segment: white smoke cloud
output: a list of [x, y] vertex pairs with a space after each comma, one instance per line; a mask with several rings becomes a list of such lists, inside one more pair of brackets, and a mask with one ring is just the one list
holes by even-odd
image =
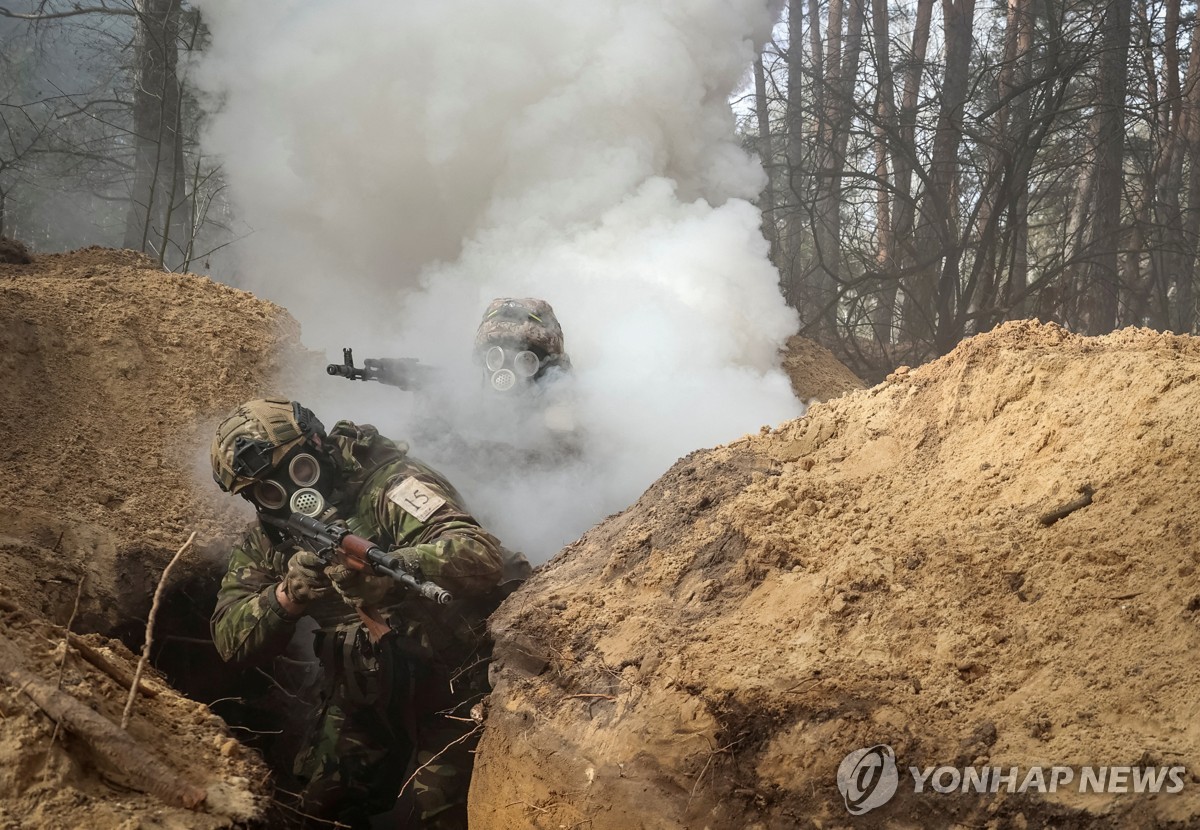
[[[754, 58], [754, 44], [768, 35], [776, 9], [766, 0], [601, 0], [577, 4], [543, 0], [321, 3], [309, 0], [266, 3], [202, 0], [214, 41], [196, 75], [224, 103], [205, 139], [209, 151], [221, 155], [237, 204], [256, 232], [242, 245], [242, 282], [290, 309], [304, 324], [306, 343], [328, 349], [353, 344], [357, 355], [410, 355], [442, 367], [450, 383], [413, 405], [403, 393], [327, 381], [309, 396], [319, 415], [370, 420], [397, 437], [415, 433], [415, 454], [445, 467], [481, 516], [506, 542], [543, 560], [600, 518], [629, 504], [680, 455], [801, 414], [778, 363], [777, 350], [797, 322], [780, 297], [752, 200], [765, 182], [760, 167], [737, 144], [727, 100]], [[576, 371], [564, 395], [579, 425], [576, 452], [554, 464], [524, 464], [472, 446], [529, 443], [528, 422], [484, 400], [469, 356], [474, 330], [486, 303], [498, 296], [544, 297], [556, 309]]]

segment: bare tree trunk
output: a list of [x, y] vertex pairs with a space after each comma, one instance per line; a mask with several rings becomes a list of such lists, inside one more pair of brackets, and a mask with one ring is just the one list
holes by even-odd
[[[817, 132], [813, 155], [814, 160], [813, 249], [812, 263], [806, 268], [807, 280], [811, 287], [807, 317], [813, 321], [815, 331], [819, 336], [830, 337], [834, 329], [840, 203], [835, 194], [835, 136], [842, 102], [839, 94], [844, 0], [830, 0], [824, 42], [818, 44], [822, 58], [819, 72], [814, 62], [814, 90], [819, 101], [815, 109], [817, 116]], [[810, 27], [815, 28], [815, 20], [810, 19]]]
[[[166, 266], [171, 244], [175, 245], [181, 255], [191, 234], [186, 219], [188, 211], [183, 207], [188, 199], [184, 177], [184, 161], [182, 135], [182, 104], [178, 99], [175, 103], [175, 126], [174, 130], [172, 174], [169, 188], [165, 194], [166, 200], [157, 262], [160, 267]], [[178, 262], [180, 257], [172, 257], [172, 262]]]
[[1095, 198], [1091, 219], [1094, 232], [1084, 269], [1084, 287], [1087, 298], [1086, 330], [1093, 335], [1111, 331], [1117, 324], [1119, 287], [1118, 257], [1120, 244], [1124, 149], [1124, 110], [1127, 80], [1127, 61], [1130, 38], [1131, 0], [1106, 0], [1099, 68], [1096, 121]]
[[[876, 267], [882, 276], [877, 302], [887, 301], [893, 303], [896, 279], [894, 275], [895, 259], [895, 242], [892, 232], [891, 197], [886, 131], [882, 124], [884, 120], [884, 106], [881, 100], [878, 107], [880, 123], [876, 126], [875, 149], [876, 209], [875, 213], [876, 241]], [[890, 323], [890, 313], [885, 313], [879, 304], [871, 312], [872, 329], [877, 343], [887, 347], [893, 342], [890, 328], [883, 329], [879, 327], [885, 319]]]
[[889, 178], [889, 143], [898, 133], [893, 73], [890, 52], [890, 23], [887, 0], [872, 0], [872, 30], [876, 70], [878, 82], [877, 89], [875, 136], [875, 161], [877, 268], [882, 277], [876, 305], [871, 314], [872, 329], [877, 343], [888, 347], [892, 342], [891, 323], [898, 279], [895, 275], [896, 254], [891, 202], [893, 190]]
[[155, 44], [156, 38], [152, 14], [152, 0], [134, 0], [133, 6], [137, 15], [134, 44], [135, 59], [137, 63], [134, 79], [134, 111], [135, 170], [130, 195], [130, 207], [127, 217], [124, 242], [126, 248], [145, 250], [147, 230], [153, 211], [155, 173], [158, 166], [160, 151], [159, 134], [162, 122], [162, 98], [163, 74], [160, 50]]
[[941, 105], [935, 133], [928, 184], [921, 205], [921, 219], [916, 231], [918, 259], [912, 294], [905, 302], [905, 329], [914, 342], [932, 343], [938, 354], [949, 350], [956, 338], [950, 330], [955, 291], [958, 285], [961, 251], [960, 238], [952, 203], [956, 196], [958, 173], [957, 155], [962, 136], [962, 114], [968, 92], [968, 74], [975, 0], [942, 0], [946, 47], [946, 62]]
[[1187, 208], [1183, 218], [1181, 235], [1184, 250], [1176, 283], [1177, 294], [1176, 299], [1177, 314], [1175, 328], [1179, 333], [1192, 333], [1195, 324], [1194, 307], [1194, 283], [1196, 270], [1200, 267], [1200, 36], [1194, 26], [1191, 34], [1188, 70], [1181, 103], [1181, 119], [1188, 164], [1188, 185]]
[[[915, 263], [915, 249], [912, 244], [915, 212], [915, 202], [912, 192], [912, 179], [917, 157], [915, 143], [916, 119], [922, 79], [929, 39], [934, 0], [918, 0], [915, 24], [910, 52], [904, 64], [903, 85], [900, 108], [897, 115], [890, 156], [892, 160], [895, 186], [895, 204], [892, 214], [893, 229], [891, 236], [895, 250], [895, 267], [899, 271]], [[885, 284], [873, 321], [874, 331], [893, 331], [897, 294], [901, 281], [897, 278]]]
[[130, 209], [127, 215], [124, 245], [142, 251], [159, 246], [170, 232], [166, 227], [166, 215], [171, 192], [183, 175], [181, 138], [179, 132], [181, 98], [177, 67], [180, 14], [180, 0], [133, 0], [136, 13], [135, 52], [136, 67], [134, 97], [135, 167], [130, 194]]
[[[1080, 330], [1085, 327], [1085, 255], [1093, 234], [1089, 215], [1094, 202], [1096, 178], [1096, 165], [1093, 157], [1084, 165], [1077, 179], [1072, 202], [1068, 207], [1063, 244], [1066, 252], [1066, 265], [1063, 281], [1063, 308], [1064, 320], [1071, 328]], [[1093, 118], [1088, 129], [1090, 147], [1096, 148], [1098, 123]]]
[[1027, 315], [1025, 293], [1028, 282], [1028, 217], [1029, 189], [1028, 176], [1030, 160], [1021, 148], [1030, 135], [1030, 92], [1026, 87], [1032, 76], [1032, 50], [1034, 23], [1034, 10], [1032, 0], [1009, 0], [1008, 28], [1012, 29], [1013, 47], [1009, 72], [1001, 78], [1000, 92], [1003, 99], [1012, 98], [1010, 111], [1003, 116], [1005, 142], [1009, 150], [1009, 162], [1012, 166], [1011, 203], [1006, 223], [1011, 230], [1011, 250], [1005, 291], [1008, 319], [1019, 319]]
[[[1139, 192], [1130, 192], [1132, 220], [1125, 252], [1119, 256], [1122, 274], [1118, 296], [1118, 324], [1155, 324], [1157, 294], [1165, 301], [1165, 293], [1158, 288], [1171, 266], [1169, 249], [1173, 212], [1177, 223], [1178, 196], [1163, 189], [1170, 177], [1179, 138], [1174, 120], [1178, 103], [1162, 97], [1158, 79], [1158, 66], [1162, 63], [1173, 65], [1178, 72], [1177, 51], [1164, 41], [1161, 62], [1156, 51], [1154, 26], [1146, 0], [1136, 0], [1137, 46], [1142, 61], [1146, 84], [1145, 96], [1152, 118], [1149, 140], [1134, 150], [1142, 157], [1134, 166], [1141, 173], [1135, 178], [1142, 184]], [[1166, 11], [1166, 30], [1178, 29], [1178, 10], [1175, 0], [1168, 0]], [[1166, 77], [1166, 87], [1178, 91], [1178, 79]]]
[[[789, 19], [788, 88], [788, 159], [790, 204], [788, 230], [789, 303], [799, 310], [803, 327], [813, 323], [814, 290], [810, 264], [813, 244], [812, 205], [814, 193], [815, 168], [819, 162], [817, 148], [822, 127], [824, 93], [823, 78], [823, 48], [821, 35], [820, 0], [788, 0]], [[805, 65], [805, 13], [807, 17], [808, 68]], [[804, 81], [807, 77], [807, 104]]]
[[[1196, 272], [1200, 267], [1200, 196], [1200, 142], [1194, 135], [1189, 138], [1188, 154], [1189, 158], [1188, 205], [1186, 220], [1184, 224], [1184, 239], [1191, 254], [1184, 262], [1184, 266], [1177, 278], [1177, 293], [1176, 300], [1178, 321], [1174, 329], [1180, 333], [1190, 334], [1195, 332], [1195, 300], [1194, 289]], [[1190, 107], [1194, 113], [1200, 109], [1194, 102]], [[1200, 131], [1194, 127], [1193, 133]]]
[[758, 149], [761, 163], [767, 176], [767, 181], [762, 196], [762, 227], [770, 248], [770, 260], [774, 263], [779, 263], [779, 235], [776, 223], [776, 205], [774, 185], [774, 173], [775, 165], [765, 75], [762, 57], [760, 53], [754, 64], [756, 115], [758, 123]]
[[861, 53], [861, 42], [866, 0], [850, 0], [843, 33], [843, 0], [832, 0], [827, 31], [826, 72], [823, 84], [826, 105], [817, 150], [819, 160], [814, 222], [815, 264], [813, 271], [818, 334], [833, 336], [836, 326], [842, 252], [841, 239], [842, 180], [846, 169], [845, 157], [853, 111], [854, 85]]
[[[1167, 0], [1165, 33], [1162, 46], [1166, 93], [1166, 110], [1162, 117], [1166, 139], [1162, 152], [1155, 162], [1155, 189], [1160, 198], [1154, 220], [1161, 233], [1161, 252], [1153, 269], [1153, 284], [1136, 299], [1138, 305], [1136, 317], [1148, 316], [1156, 328], [1169, 328], [1178, 322], [1178, 314], [1172, 314], [1170, 298], [1171, 288], [1191, 266], [1188, 243], [1186, 239], [1181, 199], [1184, 188], [1184, 163], [1187, 152], [1189, 126], [1185, 114], [1188, 104], [1180, 85], [1177, 41], [1180, 17], [1180, 0]], [[1187, 69], [1189, 84], [1200, 65], [1200, 60], [1193, 49]], [[1138, 248], [1129, 246], [1136, 255]]]
[[788, 181], [787, 194], [788, 206], [784, 223], [786, 237], [783, 252], [786, 259], [784, 295], [788, 303], [794, 307], [803, 310], [806, 298], [802, 252], [807, 231], [801, 206], [806, 203], [805, 151], [808, 145], [806, 138], [803, 99], [803, 0], [788, 0], [788, 22], [789, 44], [787, 58], [787, 114], [786, 165]]
[[[986, 148], [988, 163], [988, 177], [982, 184], [976, 221], [976, 233], [980, 241], [975, 255], [981, 264], [976, 270], [980, 276], [977, 289], [972, 299], [977, 313], [995, 303], [999, 285], [998, 263], [1000, 234], [996, 233], [994, 223], [998, 223], [1004, 207], [1000, 203], [1004, 196], [1003, 189], [1010, 183], [1006, 175], [1010, 170], [1015, 149], [1009, 127], [1009, 119], [1015, 82], [1018, 41], [1018, 24], [1022, 0], [1008, 0], [1006, 24], [997, 80], [998, 106], [992, 128], [990, 147]], [[991, 240], [986, 246], [983, 240]]]

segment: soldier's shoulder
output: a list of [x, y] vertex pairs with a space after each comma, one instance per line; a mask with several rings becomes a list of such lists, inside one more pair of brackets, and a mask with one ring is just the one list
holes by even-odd
[[407, 443], [391, 439], [381, 434], [374, 426], [344, 420], [336, 423], [328, 436], [333, 454], [344, 474], [357, 481], [375, 477], [380, 468], [396, 459], [405, 457], [408, 451]]
[[373, 424], [361, 424], [348, 420], [338, 420], [328, 433], [331, 438], [340, 439], [359, 445], [368, 447], [378, 444], [407, 451], [409, 445], [404, 441], [393, 439], [383, 434]]
[[448, 483], [445, 477], [429, 465], [407, 453], [401, 457], [394, 458], [381, 465], [373, 476], [373, 483], [379, 483], [393, 485], [411, 477], [421, 481], [438, 484]]
[[360, 504], [388, 514], [400, 508], [422, 522], [429, 520], [435, 514], [440, 517], [465, 517], [468, 513], [459, 493], [441, 473], [410, 455], [382, 466], [364, 488]]

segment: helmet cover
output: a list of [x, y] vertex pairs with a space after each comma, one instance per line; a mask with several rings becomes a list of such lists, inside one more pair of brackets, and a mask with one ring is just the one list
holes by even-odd
[[495, 344], [520, 344], [525, 348], [540, 352], [539, 357], [543, 359], [565, 355], [563, 331], [550, 304], [544, 300], [535, 298], [497, 298], [490, 303], [476, 332], [475, 343], [476, 351], [482, 353]]
[[316, 435], [324, 438], [325, 428], [312, 412], [297, 402], [280, 399], [258, 399], [242, 404], [218, 426], [210, 451], [214, 479], [223, 491], [237, 493], [253, 483], [280, 463], [292, 448]]

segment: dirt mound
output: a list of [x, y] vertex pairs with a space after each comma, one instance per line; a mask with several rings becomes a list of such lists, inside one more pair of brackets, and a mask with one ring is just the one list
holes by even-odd
[[831, 351], [809, 339], [797, 334], [788, 339], [782, 352], [782, 367], [789, 378], [794, 392], [799, 399], [806, 403], [825, 401], [849, 392], [865, 388], [865, 384], [848, 368], [837, 359]]
[[[0, 404], [6, 416], [7, 440], [0, 444], [0, 495], [11, 512], [0, 540], [0, 557], [17, 560], [16, 570], [27, 578], [7, 581], [22, 602], [60, 621], [72, 604], [77, 573], [84, 572], [88, 581], [80, 621], [86, 630], [112, 630], [128, 620], [144, 618], [158, 573], [191, 530], [199, 530], [201, 556], [219, 535], [243, 524], [234, 506], [209, 483], [202, 451], [214, 422], [242, 400], [269, 392], [285, 351], [298, 349], [298, 326], [282, 308], [196, 275], [164, 273], [139, 253], [92, 248], [68, 254], [38, 255], [32, 265], [0, 267]], [[49, 561], [22, 552], [29, 545], [56, 553]], [[38, 579], [19, 560], [31, 557], [43, 571]], [[63, 580], [47, 587], [46, 576]]]
[[[549, 563], [492, 618], [501, 661], [472, 791], [472, 823], [490, 828], [785, 828], [850, 824], [834, 777], [850, 751], [887, 743], [900, 765], [900, 789], [888, 804], [853, 820], [856, 826], [1200, 826], [1200, 731], [1195, 689], [1200, 685], [1200, 548], [1197, 544], [1200, 441], [1200, 341], [1139, 329], [1086, 339], [1057, 327], [1019, 322], [967, 341], [944, 358], [915, 370], [900, 369], [882, 385], [822, 404], [781, 429], [683, 458], [630, 509], [595, 528]], [[1074, 785], [1054, 792], [915, 793], [909, 766], [1031, 767], [1035, 765], [1186, 766], [1182, 793], [1080, 794]], [[1038, 519], [1075, 499], [1085, 484], [1095, 489], [1092, 503], [1049, 525]]]
[[27, 264], [32, 262], [32, 258], [26, 245], [18, 240], [0, 236], [0, 263]]
[[[244, 514], [212, 485], [204, 450], [215, 422], [240, 401], [274, 392], [285, 356], [299, 351], [299, 327], [282, 308], [196, 275], [164, 273], [139, 253], [92, 248], [66, 254], [36, 255], [30, 265], [0, 265], [0, 406], [5, 414], [6, 439], [0, 447], [0, 492], [7, 514], [0, 536], [5, 602], [28, 625], [23, 655], [35, 672], [46, 669], [46, 624], [68, 622], [81, 579], [83, 584], [74, 630], [124, 635], [129, 642], [139, 642], [155, 584], [165, 564], [193, 529], [199, 532], [197, 547], [176, 568], [180, 583], [202, 582], [220, 569], [230, 534], [244, 524]], [[130, 800], [106, 790], [90, 761], [52, 747], [44, 734], [46, 721], [25, 698], [8, 689], [0, 698], [0, 763], [19, 772], [0, 780], [0, 804], [38, 804], [50, 813], [21, 826], [113, 826], [163, 808], [155, 799]], [[220, 773], [202, 746], [225, 746], [229, 734], [207, 709], [193, 718], [197, 705], [168, 691], [143, 706], [148, 722], [134, 731], [178, 767]], [[111, 717], [112, 691], [95, 673], [68, 663], [63, 687]], [[165, 822], [171, 826], [222, 827], [237, 816], [217, 813]], [[258, 767], [253, 782], [236, 785], [248, 793], [262, 790], [266, 774]], [[9, 638], [19, 636], [10, 619]]]

